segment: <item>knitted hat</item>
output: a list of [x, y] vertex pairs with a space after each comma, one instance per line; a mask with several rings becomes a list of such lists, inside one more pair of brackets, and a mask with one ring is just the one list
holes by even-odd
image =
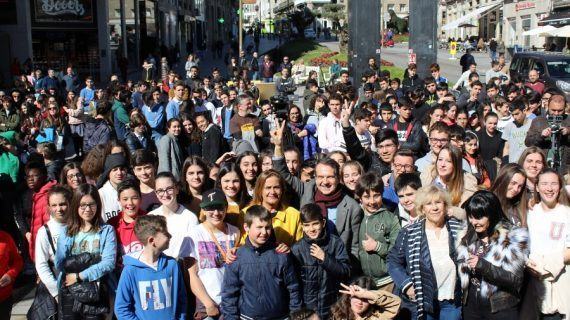
[[101, 188], [108, 179], [109, 178], [109, 174], [114, 168], [119, 167], [123, 167], [127, 168], [128, 164], [126, 159], [123, 154], [119, 153], [114, 154], [110, 154], [106, 157], [105, 161], [104, 170], [103, 174], [99, 177], [97, 185], [98, 188]]

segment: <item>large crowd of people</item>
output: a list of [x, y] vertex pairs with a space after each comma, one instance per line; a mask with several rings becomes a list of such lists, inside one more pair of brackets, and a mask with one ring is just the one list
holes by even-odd
[[[279, 64], [266, 55], [259, 63], [256, 54], [251, 59], [233, 58], [225, 79], [218, 68], [203, 71], [191, 55], [184, 76], [168, 70], [161, 79], [150, 78], [136, 83], [113, 76], [106, 87], [100, 87], [91, 76], [80, 80], [71, 66], [61, 72], [37, 70], [14, 80], [13, 89], [0, 91], [0, 319], [10, 319], [14, 286], [26, 278], [38, 283], [27, 319], [335, 319], [570, 319], [570, 108], [564, 93], [541, 82], [538, 72], [532, 69], [527, 78], [509, 76], [503, 55], [486, 72], [486, 82], [471, 61], [453, 87], [441, 74], [439, 65], [432, 64], [429, 76], [421, 78], [411, 63], [401, 80], [378, 68], [373, 58], [368, 69], [352, 75], [340, 68], [327, 86], [314, 73], [303, 83], [288, 58]], [[252, 78], [275, 83], [279, 97], [262, 100]], [[300, 104], [286, 98], [300, 86], [305, 87]]]

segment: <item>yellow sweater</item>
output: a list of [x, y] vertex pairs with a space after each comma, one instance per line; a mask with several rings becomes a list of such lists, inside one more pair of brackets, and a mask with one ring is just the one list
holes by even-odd
[[[302, 238], [303, 236], [302, 226], [300, 218], [300, 212], [296, 209], [292, 207], [287, 207], [282, 210], [278, 211], [272, 220], [273, 228], [277, 242], [278, 243], [284, 243], [290, 247], [296, 242]], [[240, 242], [240, 245], [244, 244], [247, 233], [243, 231]], [[245, 207], [243, 211], [245, 213], [249, 207]], [[244, 218], [245, 214], [240, 215]]]

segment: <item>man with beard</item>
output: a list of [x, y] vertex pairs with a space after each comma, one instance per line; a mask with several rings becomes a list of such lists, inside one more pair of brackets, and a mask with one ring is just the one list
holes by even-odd
[[274, 169], [281, 173], [287, 182], [298, 195], [301, 199], [300, 204], [302, 206], [308, 203], [316, 203], [321, 209], [323, 216], [327, 218], [327, 227], [331, 232], [335, 232], [339, 235], [346, 247], [354, 267], [358, 267], [358, 259], [357, 261], [359, 247], [358, 238], [358, 232], [362, 219], [363, 214], [360, 206], [345, 190], [340, 183], [340, 169], [338, 163], [329, 158], [325, 158], [317, 162], [315, 170], [315, 179], [304, 182], [290, 173], [285, 161], [282, 145], [283, 139], [283, 131], [286, 124], [282, 124], [279, 129], [272, 132], [272, 139], [275, 145], [273, 163]]

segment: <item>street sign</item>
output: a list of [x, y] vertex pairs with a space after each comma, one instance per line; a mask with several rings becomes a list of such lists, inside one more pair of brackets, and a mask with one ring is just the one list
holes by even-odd
[[412, 64], [416, 64], [417, 58], [416, 60], [416, 55], [413, 50], [414, 49], [409, 49], [408, 52], [408, 65], [414, 63]]
[[457, 42], [454, 41], [450, 43], [450, 47], [449, 52], [452, 57], [452, 59], [453, 59], [457, 58], [455, 57], [457, 53]]

